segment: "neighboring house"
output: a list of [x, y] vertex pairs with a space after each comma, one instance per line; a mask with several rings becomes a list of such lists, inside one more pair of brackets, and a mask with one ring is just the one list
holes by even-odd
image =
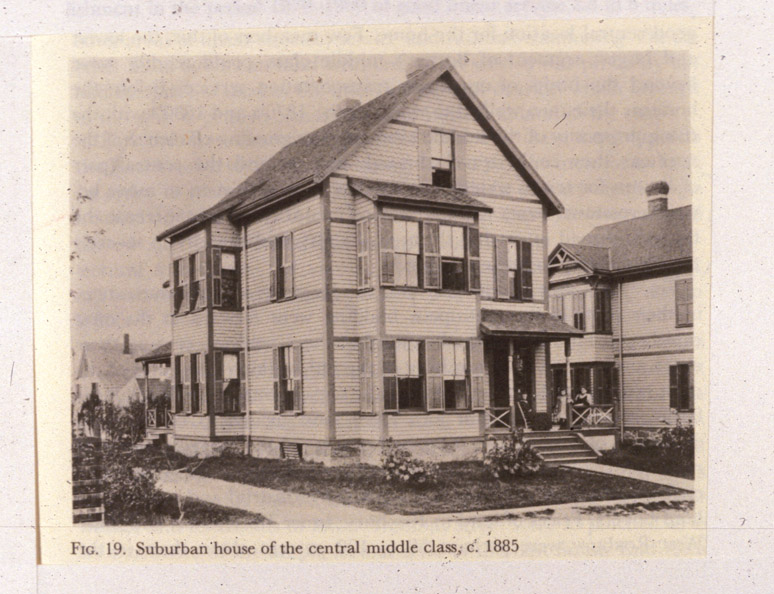
[[[621, 428], [650, 431], [676, 421], [678, 414], [683, 422], [692, 420], [694, 405], [693, 374], [693, 319], [691, 206], [668, 210], [668, 184], [657, 182], [647, 187], [648, 215], [596, 227], [577, 244], [559, 243], [549, 255], [550, 312], [586, 334], [572, 341], [569, 362], [573, 395], [583, 386], [591, 393], [596, 405], [617, 404], [616, 417]], [[567, 384], [565, 351], [558, 345], [551, 348], [554, 395]]]
[[246, 444], [249, 452], [262, 457], [298, 456], [321, 461], [376, 461], [388, 438], [424, 456], [444, 459], [481, 456], [487, 434], [509, 422], [508, 409], [521, 391], [539, 413], [549, 411], [550, 341], [565, 341], [581, 332], [547, 314], [547, 217], [564, 212], [561, 204], [447, 59], [413, 68], [405, 82], [363, 105], [349, 99], [332, 121], [282, 149], [213, 207], [167, 230], [157, 238], [170, 243], [174, 446], [184, 453], [213, 453], [219, 443]]
[[115, 406], [127, 406], [133, 401], [146, 402], [146, 389], [149, 389], [149, 394], [152, 401], [160, 397], [167, 396], [169, 397], [171, 393], [170, 389], [171, 383], [169, 377], [165, 378], [151, 377], [145, 378], [144, 373], [132, 378], [119, 392], [114, 399]]

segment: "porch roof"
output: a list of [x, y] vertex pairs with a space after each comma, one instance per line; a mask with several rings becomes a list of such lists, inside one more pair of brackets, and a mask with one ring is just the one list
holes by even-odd
[[167, 363], [171, 362], [171, 342], [168, 342], [136, 358], [135, 361], [142, 363]]
[[527, 312], [481, 309], [481, 329], [484, 335], [498, 336], [529, 337], [541, 340], [546, 342], [582, 336], [582, 332], [546, 312]]
[[353, 178], [349, 179], [349, 186], [373, 201], [413, 206], [420, 206], [470, 211], [493, 212], [492, 208], [473, 197], [466, 190], [429, 186], [401, 184]]

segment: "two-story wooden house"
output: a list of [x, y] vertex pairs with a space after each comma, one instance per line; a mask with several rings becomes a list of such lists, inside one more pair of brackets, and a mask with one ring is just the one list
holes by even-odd
[[693, 421], [693, 319], [691, 206], [668, 209], [668, 185], [663, 181], [647, 186], [648, 215], [596, 227], [577, 244], [559, 243], [549, 256], [550, 312], [584, 333], [583, 337], [572, 339], [568, 361], [563, 348], [553, 347], [551, 356], [554, 394], [569, 383], [573, 394], [586, 387], [598, 409], [590, 412], [602, 417], [613, 408], [619, 428], [636, 432], [653, 430], [675, 422], [679, 415], [682, 422]]
[[536, 411], [547, 411], [550, 375], [549, 344], [580, 333], [547, 313], [548, 289], [546, 219], [564, 210], [558, 200], [450, 63], [446, 61], [414, 64], [405, 82], [364, 104], [346, 100], [334, 120], [282, 149], [212, 208], [165, 231], [157, 239], [169, 242], [171, 250], [172, 361], [175, 446], [184, 452], [212, 452], [220, 442], [242, 443], [251, 454], [263, 457], [297, 457], [327, 461], [375, 461], [389, 438], [424, 457], [440, 459], [480, 456], [487, 433], [512, 422], [512, 402], [522, 392]]

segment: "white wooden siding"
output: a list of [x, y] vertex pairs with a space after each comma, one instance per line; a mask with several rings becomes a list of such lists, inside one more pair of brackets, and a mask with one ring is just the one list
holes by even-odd
[[309, 440], [320, 440], [327, 439], [328, 433], [327, 417], [306, 415], [290, 416], [267, 414], [257, 414], [250, 417], [251, 434], [254, 439], [264, 439], [286, 441], [296, 443], [302, 443]]
[[[674, 422], [676, 416], [670, 412], [669, 401], [669, 366], [681, 362], [689, 362], [693, 359], [691, 354], [676, 354], [669, 355], [626, 357], [624, 364], [624, 393], [625, 397], [624, 414], [624, 425], [631, 427], [660, 427], [664, 426], [663, 420]], [[686, 422], [692, 418], [692, 414], [680, 413], [682, 422]], [[696, 396], [701, 393], [697, 389]]]
[[334, 289], [357, 289], [357, 263], [356, 240], [356, 224], [349, 224], [332, 222], [331, 227], [331, 248], [332, 280]]
[[174, 431], [175, 435], [188, 436], [209, 436], [210, 426], [210, 422], [209, 417], [203, 416], [198, 416], [176, 415], [174, 421]]
[[356, 439], [360, 438], [360, 416], [342, 416], [336, 418], [336, 440], [351, 439]]
[[238, 248], [242, 246], [242, 241], [240, 229], [236, 227], [223, 215], [212, 220], [211, 225], [211, 233], [212, 245], [217, 246], [233, 247]]
[[360, 220], [366, 217], [373, 216], [376, 214], [376, 206], [373, 201], [358, 194], [355, 199], [355, 219]]
[[245, 434], [245, 425], [246, 427], [245, 417], [241, 416], [215, 416], [215, 433], [219, 436], [237, 436]]
[[269, 244], [266, 242], [247, 248], [247, 256], [245, 265], [247, 272], [247, 288], [246, 303], [250, 305], [258, 303], [266, 303], [270, 300], [269, 287]]
[[[571, 339], [571, 363], [598, 362], [614, 362], [614, 352], [617, 352], [617, 343], [614, 346], [611, 335], [597, 334], [588, 334], [581, 338], [575, 338]], [[551, 344], [551, 364], [565, 364], [564, 347], [564, 342], [555, 342]]]
[[390, 123], [365, 142], [358, 151], [339, 168], [338, 173], [355, 177], [398, 183], [413, 184], [419, 184], [418, 163], [418, 137], [416, 128]]
[[[540, 203], [531, 203], [519, 202], [507, 199], [477, 196], [477, 198], [494, 209], [492, 213], [481, 212], [479, 216], [479, 225], [481, 233], [495, 235], [531, 239], [539, 239], [543, 237], [543, 209]], [[541, 247], [541, 261], [542, 259], [542, 245]]]
[[691, 273], [674, 275], [627, 282], [623, 283], [623, 325], [624, 337], [649, 336], [683, 331], [687, 328], [677, 328], [676, 323], [675, 300], [675, 281], [691, 278]]
[[386, 331], [389, 336], [448, 336], [465, 338], [478, 336], [476, 304], [476, 295], [461, 295], [427, 292], [416, 292], [392, 290], [384, 290]]
[[455, 413], [449, 414], [388, 415], [388, 436], [397, 440], [406, 439], [421, 439], [451, 437], [475, 437], [480, 435], [479, 413]]
[[[565, 268], [551, 271], [549, 273], [549, 279], [551, 283], [579, 278], [581, 278], [588, 275], [588, 272], [580, 266], [576, 265], [569, 268]], [[556, 290], [552, 286], [551, 291]]]
[[364, 440], [379, 440], [381, 436], [382, 417], [378, 416], [359, 416], [360, 438]]
[[307, 226], [311, 224], [321, 222], [322, 216], [319, 196], [313, 196], [291, 204], [273, 214], [261, 218], [247, 225], [247, 243], [250, 244], [276, 237]]
[[384, 206], [382, 212], [386, 215], [398, 216], [419, 217], [423, 219], [447, 221], [455, 222], [465, 224], [475, 224], [475, 218], [473, 214], [442, 213], [421, 211], [415, 208], [405, 208], [390, 206]]
[[207, 311], [199, 311], [197, 312], [173, 317], [172, 322], [172, 350], [174, 354], [193, 352], [202, 352], [206, 351], [208, 346], [207, 325]]
[[436, 81], [426, 90], [400, 112], [396, 119], [410, 122], [419, 126], [425, 126], [441, 128], [448, 130], [473, 134], [481, 134], [485, 132], [469, 111], [446, 82]]
[[468, 137], [467, 144], [467, 165], [468, 189], [472, 193], [480, 192], [529, 199], [537, 199], [535, 194], [523, 178], [511, 164], [502, 152], [492, 140], [476, 137]]
[[538, 412], [548, 412], [547, 397], [546, 374], [546, 344], [540, 344], [535, 348], [534, 367], [534, 373], [536, 393], [536, 401], [535, 405]]
[[[294, 233], [293, 238], [294, 288], [295, 295], [317, 290], [322, 290], [324, 262], [321, 231], [323, 225], [317, 224], [310, 227], [306, 227]], [[267, 286], [269, 281], [267, 272], [265, 279]]]
[[334, 336], [358, 336], [358, 309], [357, 305], [358, 299], [358, 294], [348, 294], [336, 293], [332, 295], [333, 305], [333, 330]]
[[323, 295], [318, 294], [277, 303], [273, 303], [248, 310], [249, 322], [249, 346], [254, 347], [290, 344], [310, 341], [323, 340]]
[[347, 179], [336, 177], [329, 178], [330, 186], [330, 217], [337, 218], [351, 219], [356, 217], [355, 200], [356, 200], [348, 186]]
[[173, 240], [170, 246], [172, 260], [178, 259], [205, 249], [206, 245], [206, 233], [204, 228], [178, 240]]
[[272, 414], [274, 410], [273, 373], [273, 357], [271, 348], [249, 351], [247, 366], [249, 393], [248, 397], [250, 412]]
[[355, 342], [335, 342], [334, 347], [335, 393], [335, 411], [360, 411], [360, 405], [359, 345]]
[[217, 348], [243, 348], [244, 344], [244, 337], [243, 328], [244, 316], [243, 312], [235, 311], [226, 311], [215, 309], [213, 312], [213, 334], [214, 346]]
[[509, 301], [503, 301], [495, 300], [491, 299], [482, 299], [481, 304], [482, 308], [493, 310], [518, 311], [545, 311], [545, 303]]
[[[664, 351], [689, 350], [693, 350], [693, 337], [692, 333], [685, 334], [639, 339], [630, 339], [624, 340], [623, 347], [624, 356], [634, 353], [644, 353]], [[616, 341], [615, 345], [616, 353], [618, 348], [618, 342]]]
[[370, 291], [357, 295], [357, 335], [362, 337], [375, 336], [378, 332], [378, 296], [376, 291]]

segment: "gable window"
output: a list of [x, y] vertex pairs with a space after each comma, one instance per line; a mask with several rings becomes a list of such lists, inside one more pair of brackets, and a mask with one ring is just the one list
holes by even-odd
[[420, 252], [419, 237], [419, 223], [415, 221], [393, 220], [394, 273], [394, 280], [395, 286], [419, 287], [419, 256]]
[[401, 411], [414, 410], [425, 410], [424, 393], [420, 368], [420, 342], [416, 341], [396, 340], [398, 341], [384, 341], [383, 346], [383, 362], [385, 405], [385, 410]]
[[561, 320], [563, 319], [563, 296], [551, 296], [549, 301], [550, 313], [556, 317]]
[[693, 307], [692, 284], [692, 279], [675, 280], [676, 321], [676, 327], [693, 326]]
[[212, 252], [213, 256], [213, 306], [234, 309], [239, 308], [239, 270], [238, 253], [234, 250], [228, 250], [224, 248], [213, 248]]
[[611, 313], [611, 294], [609, 290], [598, 290], [594, 292], [595, 306], [595, 333], [601, 333], [608, 334], [612, 332]]
[[585, 320], [585, 293], [578, 293], [573, 295], [572, 296], [573, 318], [573, 326], [579, 330], [585, 331], [586, 327]]
[[529, 301], [533, 300], [532, 273], [532, 246], [530, 242], [518, 240], [510, 240], [506, 238], [495, 238], [495, 260], [497, 299]]
[[682, 411], [692, 411], [694, 408], [694, 386], [693, 363], [680, 363], [682, 364], [671, 365], [669, 369], [670, 397], [670, 408]]
[[440, 187], [453, 188], [453, 148], [452, 135], [447, 133], [435, 132], [431, 132], [430, 138], [431, 158], [431, 167], [432, 185]]
[[357, 222], [356, 230], [357, 270], [357, 288], [360, 290], [371, 288], [370, 257], [370, 222], [367, 218]]
[[293, 261], [293, 238], [292, 233], [276, 238], [270, 241], [270, 300], [281, 300], [293, 296], [294, 292]]
[[467, 342], [444, 342], [442, 347], [443, 367], [444, 405], [446, 410], [461, 410], [469, 407], [467, 385]]
[[189, 265], [187, 257], [173, 261], [173, 313], [178, 314], [187, 312], [189, 308], [189, 285], [188, 281], [189, 273]]
[[189, 305], [190, 312], [206, 307], [206, 263], [205, 252], [201, 251], [191, 255], [189, 259], [190, 296]]
[[302, 360], [301, 345], [277, 347], [273, 351], [275, 412], [302, 412]]
[[461, 291], [466, 289], [465, 274], [465, 251], [464, 228], [459, 226], [440, 225], [439, 233], [440, 237], [441, 272], [441, 288], [448, 290], [457, 290]]

